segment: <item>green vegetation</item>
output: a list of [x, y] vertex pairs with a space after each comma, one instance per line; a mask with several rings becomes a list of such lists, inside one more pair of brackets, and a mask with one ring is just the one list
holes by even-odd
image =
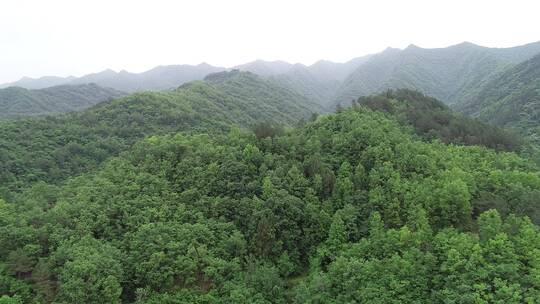
[[488, 82], [478, 90], [477, 94], [471, 98], [459, 104], [455, 105], [456, 109], [464, 113], [484, 120], [496, 125], [503, 127], [511, 128], [530, 138], [537, 143], [540, 143], [540, 54], [514, 67], [508, 69]]
[[[274, 122], [255, 126], [255, 133], [227, 127], [227, 132], [200, 134], [172, 134], [146, 137], [125, 150], [116, 157], [110, 158], [96, 169], [56, 185], [38, 182], [0, 203], [0, 295], [0, 303], [376, 303], [535, 303], [540, 297], [540, 204], [540, 174], [537, 166], [513, 153], [497, 152], [484, 147], [448, 145], [440, 141], [423, 142], [393, 116], [361, 107], [323, 116], [296, 129], [284, 130], [275, 126], [278, 118], [293, 119], [282, 112]], [[271, 112], [275, 91], [266, 92], [265, 86], [250, 74], [236, 73], [233, 78], [221, 73], [204, 82], [193, 83], [172, 93], [140, 94], [100, 106], [80, 116], [65, 116], [58, 120], [98, 117], [108, 127], [132, 122], [112, 135], [134, 141], [142, 133], [173, 133], [176, 123], [190, 123], [198, 131], [221, 126], [227, 122], [249, 125], [261, 107]], [[251, 108], [246, 94], [252, 90], [268, 103]], [[175, 113], [193, 107], [181, 121]], [[23, 121], [28, 126], [51, 120]], [[236, 87], [243, 82], [253, 82], [252, 86]], [[158, 122], [141, 124], [151, 118]], [[235, 115], [235, 108], [246, 110]], [[9, 171], [18, 178], [19, 171]], [[235, 107], [225, 112], [218, 109]], [[299, 113], [294, 108], [286, 113]]]
[[426, 96], [419, 92], [406, 89], [397, 90], [389, 90], [382, 94], [358, 98], [357, 102], [353, 100], [353, 106], [361, 105], [376, 110], [388, 113], [404, 124], [411, 125], [416, 133], [429, 140], [437, 138], [446, 143], [453, 143], [469, 145], [480, 145], [499, 150], [518, 151], [522, 143], [518, 136], [483, 122], [457, 114], [441, 102], [434, 98]]
[[52, 114], [79, 111], [90, 107], [98, 103], [125, 95], [124, 93], [117, 91], [113, 89], [100, 87], [94, 84], [86, 85], [65, 85], [36, 90], [29, 90], [18, 87], [11, 87], [4, 89], [0, 89], [0, 119], [13, 118], [29, 116]]
[[189, 83], [172, 92], [150, 93], [139, 93], [101, 104], [82, 112], [53, 117], [20, 120], [0, 123], [0, 189], [17, 190], [39, 181], [54, 183], [97, 167], [102, 162], [108, 158], [128, 149], [132, 144], [148, 135], [174, 133], [180, 131], [200, 132], [205, 131], [228, 131], [231, 125], [248, 127], [260, 121], [290, 125], [320, 110], [318, 106], [309, 102], [303, 97], [291, 91], [272, 84], [253, 74], [235, 71], [213, 75], [206, 80]]

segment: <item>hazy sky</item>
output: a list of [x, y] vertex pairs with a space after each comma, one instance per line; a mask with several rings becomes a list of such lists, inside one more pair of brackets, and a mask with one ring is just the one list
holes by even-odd
[[23, 76], [39, 77], [45, 75], [76, 76], [109, 68], [139, 72], [158, 65], [207, 62], [219, 66], [230, 66], [258, 59], [274, 60], [279, 59], [310, 64], [319, 59], [326, 59], [340, 62], [366, 54], [380, 51], [389, 46], [403, 48], [412, 43], [422, 47], [443, 47], [465, 41], [492, 47], [508, 47], [540, 40], [540, 0], [489, 1], [477, 0], [426, 1], [414, 0], [331, 1], [299, 0], [212, 0], [175, 1], [155, 0], [147, 1], [125, 0], [0, 0], [0, 83], [19, 79]]

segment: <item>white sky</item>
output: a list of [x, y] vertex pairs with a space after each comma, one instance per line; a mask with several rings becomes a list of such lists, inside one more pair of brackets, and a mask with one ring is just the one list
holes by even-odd
[[341, 62], [366, 54], [380, 51], [389, 46], [403, 48], [412, 43], [422, 47], [443, 47], [465, 41], [492, 47], [508, 47], [540, 40], [540, 0], [489, 1], [485, 0], [394, 0], [349, 1], [339, 0], [322, 1], [310, 0], [195, 0], [176, 1], [156, 0], [147, 1], [124, 0], [0, 0], [0, 83], [19, 79], [23, 76], [37, 77], [46, 75], [75, 76], [103, 70], [107, 68], [140, 72], [158, 65], [207, 62], [214, 65], [227, 67], [257, 59], [274, 60], [278, 59], [309, 64], [321, 59]]

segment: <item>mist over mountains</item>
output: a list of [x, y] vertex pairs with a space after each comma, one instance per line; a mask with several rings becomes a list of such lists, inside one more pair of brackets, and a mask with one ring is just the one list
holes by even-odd
[[107, 87], [126, 92], [173, 89], [186, 82], [202, 79], [209, 74], [234, 69], [251, 72], [271, 79], [277, 83], [292, 88], [314, 101], [330, 109], [340, 103], [344, 105], [356, 98], [392, 88], [406, 88], [419, 90], [448, 104], [463, 103], [475, 95], [474, 91], [483, 83], [507, 69], [532, 57], [540, 52], [540, 42], [509, 48], [489, 48], [466, 42], [444, 48], [427, 49], [412, 45], [402, 50], [393, 48], [389, 48], [379, 53], [356, 58], [343, 63], [321, 60], [311, 65], [293, 64], [282, 61], [271, 61], [257, 60], [230, 68], [218, 67], [204, 63], [197, 65], [173, 65], [159, 66], [142, 73], [108, 70], [79, 77], [63, 77], [48, 76], [36, 79], [26, 77], [18, 81], [0, 85], [0, 88], [15, 86], [31, 89], [40, 89], [58, 85], [70, 85], [94, 83], [103, 87]]
[[476, 117], [498, 126], [516, 129], [520, 133], [535, 137], [538, 120], [538, 60], [540, 52], [540, 42], [507, 48], [489, 48], [467, 42], [447, 47], [428, 49], [411, 44], [405, 49], [388, 48], [378, 53], [355, 58], [343, 63], [320, 60], [311, 65], [293, 64], [283, 61], [271, 61], [257, 60], [229, 68], [212, 66], [206, 63], [195, 65], [171, 65], [159, 66], [142, 73], [107, 70], [78, 77], [65, 77], [47, 76], [36, 79], [25, 77], [18, 81], [0, 85], [0, 102], [2, 109], [1, 118], [7, 118], [68, 112], [81, 110], [108, 99], [143, 91], [171, 91], [186, 83], [203, 79], [215, 73], [236, 70], [250, 72], [263, 78], [279, 88], [289, 90], [320, 106], [319, 110], [325, 112], [349, 105], [359, 97], [380, 93], [390, 89], [412, 89], [436, 98], [457, 111]]

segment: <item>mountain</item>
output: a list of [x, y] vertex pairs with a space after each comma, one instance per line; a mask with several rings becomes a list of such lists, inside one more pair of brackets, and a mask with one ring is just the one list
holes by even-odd
[[95, 84], [85, 84], [83, 85], [64, 85], [35, 90], [30, 90], [18, 87], [9, 87], [4, 89], [0, 89], [0, 119], [61, 113], [77, 111], [90, 107], [100, 102], [126, 95], [124, 93], [113, 89], [101, 87]]
[[286, 73], [269, 76], [271, 80], [282, 86], [287, 87], [301, 94], [307, 98], [323, 106], [328, 106], [328, 101], [333, 100], [335, 91], [339, 86], [339, 81], [331, 78], [327, 79], [318, 76], [322, 74], [316, 74], [311, 71], [310, 68], [300, 64], [296, 64]]
[[180, 65], [160, 66], [139, 74], [124, 71], [116, 72], [109, 70], [94, 74], [90, 74], [71, 81], [72, 84], [93, 83], [104, 86], [115, 88], [123, 91], [130, 92], [150, 90], [166, 90], [173, 89], [184, 83], [195, 80], [200, 80], [209, 74], [225, 70], [222, 68], [214, 67], [204, 63], [195, 66], [189, 65]]
[[419, 90], [448, 104], [457, 103], [464, 99], [481, 84], [509, 66], [517, 64], [528, 59], [540, 51], [540, 42], [517, 47], [500, 49], [483, 47], [465, 42], [451, 47], [436, 49], [426, 49], [411, 45], [403, 50], [389, 48], [383, 52], [372, 56], [368, 61], [361, 65], [347, 77], [337, 92], [335, 103], [348, 103], [359, 96], [371, 94], [394, 88], [406, 88]]
[[159, 66], [150, 70], [140, 73], [132, 73], [125, 71], [116, 72], [110, 69], [101, 72], [89, 74], [78, 78], [72, 77], [63, 78], [51, 76], [43, 77], [38, 79], [24, 78], [18, 81], [8, 84], [0, 85], [0, 87], [17, 86], [29, 89], [39, 89], [59, 85], [74, 85], [94, 83], [103, 87], [107, 87], [126, 92], [132, 92], [150, 90], [169, 90], [177, 87], [184, 83], [195, 80], [200, 80], [209, 74], [226, 70], [203, 63], [198, 65], [177, 65]]
[[66, 84], [75, 79], [76, 78], [72, 76], [66, 77], [48, 76], [35, 79], [34, 78], [24, 77], [21, 79], [12, 83], [0, 84], [0, 88], [15, 87], [20, 87], [28, 89], [41, 89]]
[[540, 53], [529, 60], [509, 68], [496, 76], [479, 88], [475, 95], [464, 101], [453, 106], [458, 110], [468, 115], [476, 117], [502, 127], [513, 128], [530, 137], [535, 141], [540, 142]]
[[421, 91], [448, 104], [458, 103], [471, 98], [479, 87], [506, 69], [530, 58], [540, 51], [540, 42], [509, 48], [491, 48], [479, 46], [468, 42], [465, 42], [445, 48], [425, 49], [412, 44], [403, 50], [390, 48], [380, 53], [357, 58], [345, 63], [338, 63], [322, 60], [308, 66], [297, 64], [293, 65], [280, 61], [269, 62], [260, 60], [238, 66], [238, 69], [250, 71], [270, 78], [282, 86], [286, 86], [300, 93], [330, 110], [340, 103], [346, 105], [360, 96], [382, 92], [388, 89], [407, 88]]
[[271, 61], [257, 60], [252, 62], [247, 63], [233, 67], [233, 69], [238, 69], [238, 70], [251, 72], [263, 76], [267, 76], [281, 74], [288, 72], [293, 66], [292, 64], [282, 61]]
[[281, 85], [286, 86], [302, 94], [311, 100], [319, 104], [328, 109], [330, 109], [335, 99], [335, 95], [340, 86], [341, 82], [353, 71], [363, 64], [368, 61], [371, 56], [363, 56], [344, 63], [337, 63], [321, 60], [309, 66], [298, 64], [293, 65], [289, 70], [284, 73], [271, 75], [272, 79]]
[[373, 55], [367, 55], [361, 57], [355, 58], [344, 63], [337, 63], [325, 60], [321, 60], [309, 66], [308, 68], [313, 75], [320, 80], [333, 80], [341, 82], [355, 70], [370, 59]]
[[[292, 64], [282, 61], [271, 61], [257, 60], [231, 68], [251, 72], [270, 79], [276, 84], [294, 90], [329, 110], [333, 110], [339, 104], [345, 105], [359, 97], [382, 92], [388, 89], [407, 88], [421, 91], [440, 100], [446, 104], [454, 104], [466, 102], [478, 94], [478, 89], [507, 69], [529, 59], [540, 52], [540, 42], [509, 48], [491, 48], [479, 46], [467, 41], [459, 44], [444, 48], [425, 49], [412, 44], [402, 50], [393, 48], [389, 48], [379, 53], [356, 58], [344, 63], [338, 63], [322, 60], [308, 66], [301, 64]], [[82, 84], [93, 83], [127, 92], [135, 92], [149, 90], [169, 90], [189, 81], [200, 80], [209, 74], [232, 69], [216, 67], [204, 63], [197, 65], [178, 65], [160, 66], [142, 73], [118, 72], [108, 70], [75, 78], [46, 77], [39, 79], [25, 79], [9, 84], [29, 88], [42, 88], [51, 84]]]
[[276, 85], [254, 74], [247, 72], [232, 71], [209, 75], [205, 81], [196, 81], [185, 84], [173, 91], [136, 93], [125, 97], [101, 103], [84, 111], [43, 118], [25, 119], [0, 123], [0, 185], [15, 191], [34, 181], [58, 182], [68, 176], [79, 174], [97, 166], [107, 158], [126, 150], [138, 140], [146, 136], [173, 133], [181, 131], [194, 132], [225, 132], [236, 126], [249, 127], [260, 122], [285, 125], [292, 125], [316, 112], [322, 110], [319, 106], [310, 102], [304, 97], [290, 90]]

